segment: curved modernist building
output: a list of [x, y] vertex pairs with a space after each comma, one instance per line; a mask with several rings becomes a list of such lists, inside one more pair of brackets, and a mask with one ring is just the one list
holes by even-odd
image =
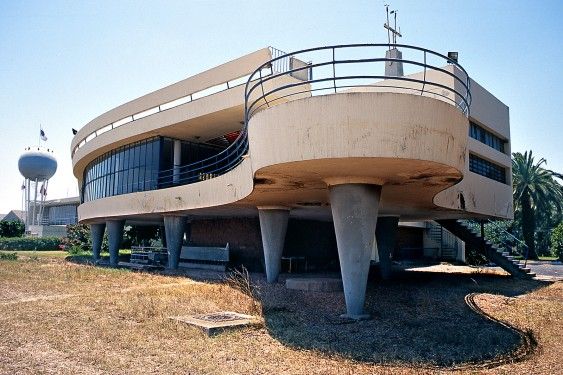
[[229, 242], [235, 250], [235, 263], [264, 262], [269, 283], [278, 279], [282, 254], [291, 241], [294, 255], [303, 250], [319, 263], [330, 256], [330, 240], [334, 238], [343, 279], [348, 316], [362, 316], [368, 270], [375, 251], [383, 269], [389, 265], [389, 250], [393, 245], [399, 219], [411, 221], [483, 217], [512, 218], [510, 140], [508, 107], [471, 79], [459, 64], [438, 53], [415, 46], [360, 44], [323, 47], [286, 54], [272, 48], [262, 49], [136, 99], [100, 115], [78, 131], [71, 144], [73, 171], [81, 187], [80, 222], [91, 225], [95, 257], [99, 255], [102, 233], [108, 228], [112, 266], [117, 264], [117, 252], [125, 222], [135, 225], [164, 223], [170, 268], [176, 268], [187, 227], [191, 243]]

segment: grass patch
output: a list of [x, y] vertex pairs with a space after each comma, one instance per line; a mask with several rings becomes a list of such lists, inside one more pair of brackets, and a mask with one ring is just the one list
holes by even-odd
[[[543, 284], [496, 275], [478, 274], [441, 274], [407, 273], [387, 284], [370, 283], [366, 305], [374, 320], [345, 325], [335, 317], [344, 310], [342, 293], [309, 293], [285, 290], [281, 284], [269, 285], [261, 277], [252, 281], [245, 274], [233, 275], [228, 282], [216, 283], [198, 282], [184, 277], [173, 277], [73, 264], [57, 258], [38, 257], [38, 261], [0, 261], [0, 347], [2, 351], [0, 373], [162, 373], [237, 374], [269, 373], [284, 374], [353, 374], [432, 372], [419, 366], [435, 365], [446, 366], [479, 358], [489, 358], [510, 349], [514, 344], [509, 333], [470, 311], [462, 300], [467, 292], [479, 292], [476, 303], [488, 313], [524, 329], [532, 329], [542, 349], [529, 360], [489, 370], [494, 373], [556, 373], [559, 368], [563, 345], [563, 283]], [[229, 310], [249, 314], [263, 312], [264, 325], [231, 332], [208, 339], [196, 329], [167, 319], [172, 316], [215, 312]]]
[[24, 250], [10, 251], [12, 250], [0, 250], [0, 257], [2, 256], [1, 254], [9, 254], [11, 253], [15, 254], [19, 257], [25, 257], [32, 258], [30, 257], [45, 258], [64, 258], [69, 254], [65, 251], [55, 250], [44, 251]]
[[0, 252], [0, 260], [5, 260], [14, 261], [18, 259], [18, 256], [16, 252]]

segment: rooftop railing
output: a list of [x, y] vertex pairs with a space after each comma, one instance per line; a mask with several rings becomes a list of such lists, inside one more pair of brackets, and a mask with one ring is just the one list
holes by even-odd
[[[258, 67], [248, 78], [245, 89], [245, 102], [244, 125], [237, 139], [227, 148], [214, 156], [192, 163], [159, 172], [159, 188], [188, 184], [216, 177], [229, 171], [241, 163], [248, 150], [248, 124], [253, 115], [263, 109], [306, 96], [328, 95], [354, 91], [395, 92], [427, 96], [437, 98], [453, 105], [468, 117], [471, 102], [470, 79], [464, 68], [444, 55], [424, 48], [400, 44], [349, 44], [312, 48], [286, 54], [276, 50], [272, 52], [273, 59]], [[403, 65], [406, 76], [385, 76], [385, 64], [399, 64]], [[385, 55], [385, 51], [397, 47], [407, 56], [403, 58], [372, 57]], [[449, 65], [454, 68], [450, 69], [443, 67]], [[312, 60], [316, 62], [303, 63]]]

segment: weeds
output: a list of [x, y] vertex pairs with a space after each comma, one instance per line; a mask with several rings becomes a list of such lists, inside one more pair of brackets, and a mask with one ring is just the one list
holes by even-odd
[[257, 315], [262, 316], [262, 307], [260, 301], [260, 293], [259, 286], [252, 282], [248, 270], [243, 266], [239, 269], [235, 269], [230, 272], [226, 278], [227, 285], [247, 296], [250, 297], [249, 301], [249, 309], [253, 314]]

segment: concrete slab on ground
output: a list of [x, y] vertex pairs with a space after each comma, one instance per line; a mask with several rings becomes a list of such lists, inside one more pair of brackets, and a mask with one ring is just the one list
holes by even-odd
[[342, 279], [340, 278], [316, 277], [315, 278], [311, 277], [312, 278], [287, 278], [285, 285], [287, 289], [307, 291], [314, 292], [340, 292], [343, 290]]
[[549, 281], [563, 281], [563, 263], [559, 261], [542, 261], [528, 260], [527, 265], [531, 270], [531, 272], [535, 273], [538, 279]]
[[229, 329], [239, 328], [253, 324], [256, 320], [256, 318], [252, 316], [229, 311], [223, 311], [214, 313], [184, 316], [168, 317], [171, 319], [194, 326], [200, 329], [209, 336], [215, 335]]

